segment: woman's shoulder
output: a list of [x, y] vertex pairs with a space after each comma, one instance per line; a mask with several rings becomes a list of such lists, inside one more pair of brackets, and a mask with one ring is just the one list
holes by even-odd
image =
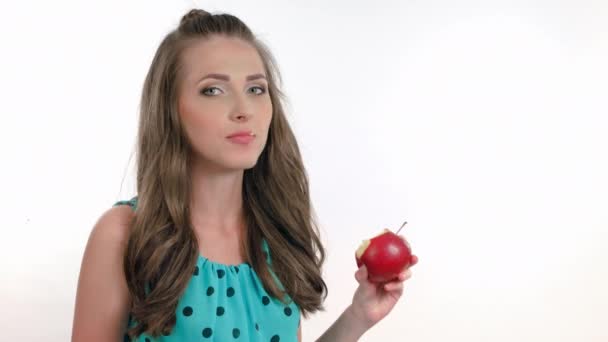
[[128, 239], [131, 223], [135, 215], [135, 211], [132, 205], [127, 206], [122, 204], [131, 203], [132, 200], [128, 201], [121, 201], [117, 202], [112, 206], [103, 212], [98, 219], [93, 229], [93, 234], [102, 235], [116, 242], [124, 242]]
[[[122, 268], [124, 252], [129, 238], [130, 226], [134, 213], [131, 209], [125, 206], [113, 206], [102, 213], [91, 230], [83, 255], [78, 284], [76, 300], [75, 316], [73, 326], [73, 340], [86, 336], [109, 337], [122, 328], [123, 322], [127, 317], [129, 308], [130, 297]], [[100, 318], [99, 312], [105, 313], [103, 319]]]

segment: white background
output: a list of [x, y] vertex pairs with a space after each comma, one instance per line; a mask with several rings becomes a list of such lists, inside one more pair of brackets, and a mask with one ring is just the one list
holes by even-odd
[[[356, 286], [354, 252], [361, 240], [409, 221], [404, 232], [420, 260], [407, 284], [404, 295], [391, 314], [365, 334], [361, 341], [552, 341], [608, 341], [608, 133], [608, 2], [583, 0], [541, 1], [306, 1], [200, 1], [201, 8], [239, 15], [271, 48], [279, 62], [290, 101], [287, 107], [310, 177], [313, 202], [322, 226], [322, 236], [329, 254], [323, 273], [330, 289], [326, 310], [303, 322], [304, 341], [313, 341], [325, 331], [350, 302]], [[185, 1], [19, 1], [0, 5], [1, 181], [2, 218], [0, 304], [3, 341], [67, 341], [70, 336], [76, 287], [81, 258], [90, 230], [100, 214], [119, 199], [128, 199], [134, 192], [134, 150], [139, 96], [145, 75], [159, 42], [193, 3]]]

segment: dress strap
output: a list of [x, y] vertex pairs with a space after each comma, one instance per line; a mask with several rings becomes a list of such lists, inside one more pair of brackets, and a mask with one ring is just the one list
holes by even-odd
[[121, 200], [115, 203], [114, 204], [113, 206], [123, 205], [127, 205], [131, 207], [133, 211], [135, 211], [137, 207], [137, 199], [138, 201], [137, 195], [129, 200]]
[[266, 262], [271, 265], [272, 265], [269, 247], [267, 242], [266, 239], [263, 239], [262, 242], [262, 248], [266, 257]]
[[[268, 244], [265, 238], [262, 241], [262, 247], [264, 251], [264, 255], [266, 256], [266, 260], [267, 262], [270, 266], [269, 270], [272, 277], [275, 281], [276, 285], [277, 284], [281, 291], [284, 291], [285, 289], [283, 285], [278, 278], [272, 268], [272, 260], [270, 256], [270, 252]], [[288, 296], [290, 300], [292, 299]]]

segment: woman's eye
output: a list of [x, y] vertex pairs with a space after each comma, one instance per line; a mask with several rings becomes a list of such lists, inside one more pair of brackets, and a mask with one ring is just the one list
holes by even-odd
[[266, 91], [267, 90], [263, 87], [255, 86], [257, 87], [253, 87], [249, 89], [260, 89], [260, 92], [256, 93], [256, 94], [260, 95], [265, 93]]
[[[209, 87], [209, 88], [202, 89], [200, 93], [207, 96], [213, 96], [219, 94], [217, 93], [210, 93], [210, 91], [216, 90], [220, 90], [219, 88], [215, 87]], [[255, 87], [250, 88], [250, 90], [254, 89], [257, 89], [257, 92], [254, 90], [253, 93], [259, 95], [266, 93], [266, 88], [257, 86]]]
[[219, 88], [215, 87], [208, 87], [210, 88], [206, 88], [201, 91], [201, 94], [209, 96], [210, 95], [216, 95], [214, 94], [209, 94], [208, 90], [212, 90], [216, 89], [219, 90]]

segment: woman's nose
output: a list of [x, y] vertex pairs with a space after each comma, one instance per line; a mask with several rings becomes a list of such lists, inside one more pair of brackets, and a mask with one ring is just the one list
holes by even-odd
[[247, 120], [250, 116], [250, 115], [243, 113], [238, 113], [237, 115], [236, 113], [236, 118], [238, 121], [242, 121]]
[[252, 114], [253, 106], [250, 101], [246, 96], [236, 96], [233, 111], [233, 115], [235, 119], [239, 121], [246, 120], [250, 118]]

